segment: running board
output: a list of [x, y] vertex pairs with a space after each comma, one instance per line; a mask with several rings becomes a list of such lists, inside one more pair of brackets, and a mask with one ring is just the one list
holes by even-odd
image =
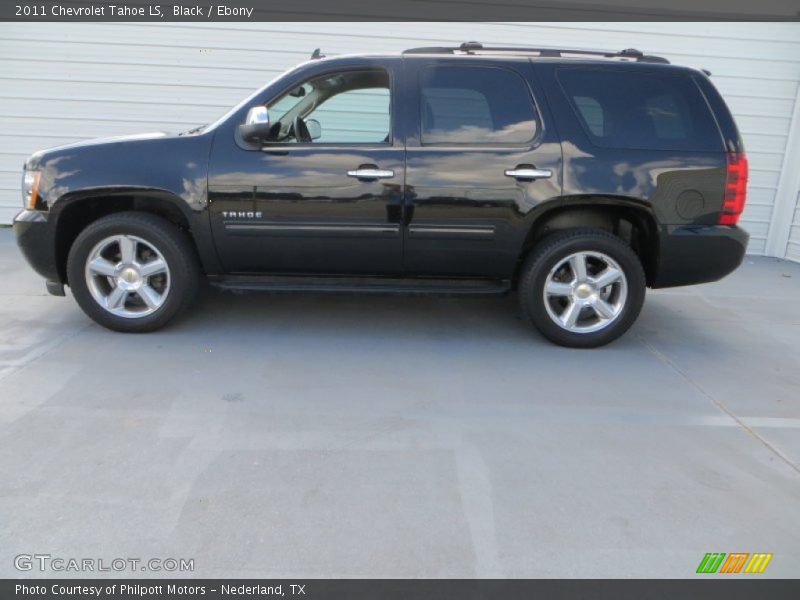
[[226, 276], [209, 276], [209, 284], [221, 289], [231, 291], [303, 292], [320, 293], [393, 294], [402, 295], [502, 295], [511, 289], [511, 283], [507, 280], [479, 279], [392, 278], [386, 277], [345, 277], [270, 275], [255, 276], [249, 275], [230, 275]]

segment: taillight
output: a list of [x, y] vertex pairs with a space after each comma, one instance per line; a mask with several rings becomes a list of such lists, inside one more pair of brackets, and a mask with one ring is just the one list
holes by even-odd
[[742, 153], [731, 152], [727, 155], [727, 165], [724, 197], [719, 221], [719, 225], [736, 225], [744, 208], [746, 197], [746, 191], [748, 176], [748, 164], [746, 156]]

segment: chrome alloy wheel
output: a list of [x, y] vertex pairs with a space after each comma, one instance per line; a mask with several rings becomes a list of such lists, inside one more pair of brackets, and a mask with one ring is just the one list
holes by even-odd
[[544, 287], [544, 302], [549, 317], [561, 328], [574, 333], [592, 333], [606, 328], [620, 316], [627, 300], [628, 290], [626, 277], [619, 264], [606, 254], [592, 251], [582, 251], [570, 255], [557, 263], [547, 276]]
[[93, 247], [88, 256], [85, 267], [85, 277], [88, 289], [96, 302], [103, 308], [114, 315], [126, 318], [140, 318], [152, 314], [162, 306], [166, 300], [169, 292], [171, 279], [168, 265], [162, 254], [150, 243], [138, 237], [123, 234], [107, 237]]

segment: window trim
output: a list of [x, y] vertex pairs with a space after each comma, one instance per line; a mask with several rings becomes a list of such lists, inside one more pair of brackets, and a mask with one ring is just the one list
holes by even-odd
[[396, 79], [392, 69], [385, 66], [376, 66], [372, 65], [363, 67], [357, 66], [351, 66], [343, 68], [334, 68], [318, 72], [308, 77], [303, 78], [299, 83], [292, 83], [285, 86], [277, 93], [259, 104], [266, 107], [271, 103], [279, 100], [291, 90], [312, 80], [336, 74], [352, 72], [375, 72], [382, 71], [388, 76], [389, 84], [389, 140], [380, 142], [330, 142], [326, 143], [306, 142], [301, 143], [295, 142], [274, 142], [262, 145], [254, 149], [265, 152], [281, 152], [288, 151], [294, 148], [301, 149], [317, 149], [352, 148], [385, 149], [394, 147], [395, 137], [395, 109]]
[[[492, 64], [455, 64], [451, 62], [445, 63], [433, 63], [425, 65], [421, 65], [417, 72], [416, 82], [417, 108], [418, 112], [417, 119], [417, 129], [420, 148], [430, 148], [434, 149], [447, 148], [492, 149], [531, 149], [538, 145], [544, 131], [544, 125], [536, 98], [527, 78], [517, 70]], [[526, 90], [533, 109], [533, 115], [537, 125], [534, 135], [528, 140], [514, 143], [492, 142], [424, 142], [422, 117], [423, 111], [422, 103], [423, 99], [421, 80], [424, 70], [437, 69], [490, 69], [509, 72], [521, 80]], [[531, 63], [525, 63], [529, 68]]]

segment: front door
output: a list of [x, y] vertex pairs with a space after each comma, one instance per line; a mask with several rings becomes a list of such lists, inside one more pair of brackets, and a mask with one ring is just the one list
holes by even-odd
[[412, 275], [459, 275], [467, 277], [512, 278], [531, 220], [529, 214], [545, 202], [558, 201], [561, 194], [561, 147], [555, 129], [545, 126], [546, 107], [535, 103], [531, 85], [533, 70], [529, 59], [507, 59], [503, 67], [471, 56], [468, 62], [457, 57], [433, 57], [407, 60], [407, 87], [415, 91], [416, 101], [410, 104], [415, 125], [408, 133], [406, 182], [407, 190], [404, 271]]
[[212, 228], [221, 262], [228, 273], [384, 274], [402, 271], [401, 207], [403, 198], [404, 145], [391, 130], [395, 69], [391, 64], [380, 67], [366, 66], [314, 75], [269, 102], [270, 138], [259, 148], [248, 148], [238, 140], [215, 140], [209, 168], [209, 190]]

